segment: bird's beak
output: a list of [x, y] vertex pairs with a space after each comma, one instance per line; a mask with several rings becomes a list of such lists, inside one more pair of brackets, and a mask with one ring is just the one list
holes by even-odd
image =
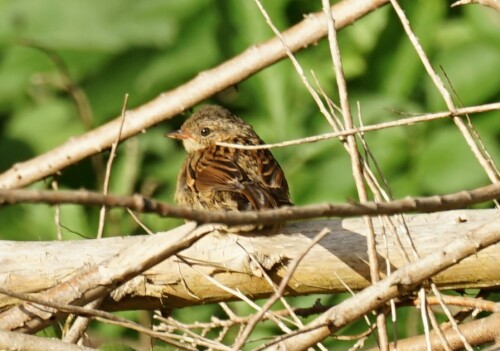
[[179, 130], [167, 133], [163, 136], [168, 137], [174, 139], [180, 140], [184, 140], [190, 138], [190, 135], [184, 132], [180, 129]]

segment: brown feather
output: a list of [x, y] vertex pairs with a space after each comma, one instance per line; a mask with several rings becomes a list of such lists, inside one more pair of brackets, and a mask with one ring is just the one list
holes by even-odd
[[266, 149], [248, 150], [219, 146], [215, 144], [220, 141], [245, 145], [263, 145], [263, 142], [248, 124], [222, 107], [209, 105], [202, 108], [184, 123], [180, 130], [169, 134], [172, 137], [183, 141], [188, 154], [179, 175], [175, 199], [179, 204], [206, 211], [223, 210], [235, 210], [239, 211], [254, 210], [292, 205], [290, 201], [288, 186], [284, 173], [270, 151]]

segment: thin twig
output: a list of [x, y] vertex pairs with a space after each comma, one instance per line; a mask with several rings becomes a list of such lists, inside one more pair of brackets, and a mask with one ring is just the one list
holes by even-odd
[[420, 288], [418, 292], [419, 299], [420, 303], [420, 308], [422, 324], [423, 324], [424, 332], [426, 343], [427, 351], [432, 351], [431, 343], [430, 338], [430, 333], [427, 316], [427, 312], [426, 297], [425, 299], [426, 294], [424, 288]]
[[[91, 320], [89, 317], [80, 315], [77, 316], [68, 331], [63, 334], [62, 341], [69, 343], [77, 343], [82, 336], [89, 325]], [[84, 306], [84, 308], [94, 310], [100, 306], [104, 299], [104, 296], [97, 299]], [[72, 316], [69, 316], [66, 321], [72, 320]]]
[[428, 303], [426, 303], [427, 313], [433, 329], [438, 336], [441, 342], [442, 348], [443, 346], [444, 351], [452, 351], [452, 350], [438, 322], [433, 312]]
[[233, 346], [233, 350], [240, 350], [250, 335], [255, 326], [269, 310], [275, 302], [281, 298], [285, 289], [301, 261], [310, 250], [328, 234], [331, 233], [329, 229], [325, 228], [317, 234], [311, 242], [299, 256], [291, 264], [287, 273], [280, 283], [277, 290], [270, 299], [269, 298], [259, 312], [254, 315], [248, 322], [245, 328], [238, 339]]
[[331, 132], [313, 136], [275, 143], [260, 145], [245, 145], [230, 143], [220, 142], [216, 143], [221, 146], [250, 150], [261, 149], [267, 149], [278, 148], [311, 143], [338, 138], [342, 138], [346, 136], [391, 128], [403, 126], [411, 126], [415, 124], [425, 122], [457, 116], [491, 111], [500, 110], [500, 103], [493, 103], [489, 104], [463, 108], [459, 108], [452, 112], [449, 111], [433, 113], [429, 113], [397, 120], [344, 130], [335, 132]]
[[[117, 147], [121, 138], [121, 135], [125, 121], [126, 116], [126, 112], [128, 101], [129, 94], [125, 94], [125, 95], [122, 107], [121, 118], [121, 122], [116, 139], [112, 146], [108, 161], [106, 167], [106, 171], [104, 181], [103, 190], [103, 194], [107, 196], [109, 189], [109, 182], [113, 161], [115, 157]], [[106, 212], [106, 207], [107, 206], [103, 205], [100, 212], [98, 231], [97, 234], [97, 238], [102, 238], [104, 228]]]
[[500, 197], [500, 184], [492, 184], [476, 189], [443, 195], [437, 195], [426, 197], [409, 197], [384, 203], [371, 202], [361, 203], [330, 203], [288, 207], [258, 211], [234, 212], [219, 211], [215, 212], [205, 212], [183, 207], [174, 206], [137, 195], [132, 196], [104, 195], [100, 193], [87, 191], [58, 191], [60, 192], [21, 189], [0, 189], [0, 206], [24, 203], [67, 204], [79, 204], [89, 206], [100, 206], [128, 208], [136, 212], [149, 213], [154, 213], [165, 217], [180, 218], [196, 221], [200, 223], [222, 223], [231, 225], [244, 224], [273, 224], [293, 220], [318, 218], [323, 217], [349, 217], [365, 215], [387, 215], [403, 213], [420, 212], [425, 213], [465, 208], [471, 205], [493, 200]]
[[469, 146], [473, 154], [477, 159], [485, 171], [491, 181], [494, 183], [500, 182], [499, 172], [496, 166], [488, 161], [481, 152], [470, 131], [461, 118], [455, 115], [456, 108], [450, 93], [448, 91], [440, 78], [434, 70], [431, 64], [417, 38], [413, 32], [407, 17], [397, 1], [398, 0], [390, 0], [393, 7], [401, 21], [401, 22], [410, 41], [414, 47], [426, 70], [445, 102], [448, 108], [454, 115], [453, 120], [463, 136], [466, 142]]
[[[349, 105], [347, 87], [342, 64], [335, 26], [335, 22], [330, 7], [329, 0], [322, 0], [323, 10], [327, 19], [329, 45], [336, 78], [345, 129], [348, 130], [353, 128], [353, 120]], [[368, 197], [364, 182], [363, 167], [362, 161], [358, 151], [356, 139], [354, 135], [348, 135], [347, 140], [351, 162], [352, 170], [360, 202], [363, 203], [368, 201]], [[375, 240], [375, 234], [372, 219], [368, 216], [364, 216], [368, 232], [367, 241], [370, 275], [372, 283], [377, 283], [380, 279], [379, 266]], [[384, 313], [378, 313], [377, 318], [378, 339], [381, 350], [388, 350], [388, 339]]]
[[11, 291], [0, 287], [0, 293], [24, 301], [51, 308], [61, 312], [70, 313], [81, 316], [92, 317], [106, 323], [116, 324], [141, 332], [146, 333], [151, 336], [160, 339], [177, 347], [184, 349], [186, 349], [185, 346], [167, 338], [160, 334], [154, 332], [126, 319], [116, 316], [111, 313], [87, 307], [83, 307], [72, 305], [63, 304], [30, 294]]
[[269, 16], [267, 12], [264, 8], [259, 0], [254, 0], [266, 22], [279, 40], [280, 40], [287, 55], [309, 93], [313, 98], [317, 105], [320, 111], [325, 117], [332, 127], [335, 128], [335, 123], [328, 111], [324, 105], [319, 95], [313, 88], [309, 82], [301, 66], [296, 59], [287, 43], [287, 42], [283, 35], [276, 27], [273, 23]]
[[[244, 295], [241, 291], [230, 288], [221, 283], [214, 278], [202, 271], [193, 266], [189, 266], [203, 276], [208, 280], [218, 287], [227, 292], [238, 298], [246, 303], [257, 311], [260, 311], [262, 308], [253, 301]], [[287, 326], [280, 321], [279, 316], [275, 315], [273, 311], [265, 311], [265, 315], [272, 321], [276, 323], [282, 330], [286, 332], [291, 330]]]
[[[55, 205], [55, 218], [54, 216], [55, 221], [57, 236], [57, 240], [62, 240], [61, 220], [60, 211], [60, 207], [59, 205]], [[51, 183], [52, 188], [54, 191], [58, 191], [59, 190], [57, 181], [55, 180], [54, 179]]]
[[446, 305], [442, 297], [442, 295], [439, 291], [434, 283], [431, 283], [431, 288], [436, 298], [441, 306], [452, 326], [452, 327], [457, 333], [464, 346], [468, 351], [473, 351], [472, 347], [467, 341], [463, 334], [458, 327], [458, 326], [454, 318], [449, 310]]

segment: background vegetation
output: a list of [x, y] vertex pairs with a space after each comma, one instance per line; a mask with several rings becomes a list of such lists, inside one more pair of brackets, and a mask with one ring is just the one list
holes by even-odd
[[[129, 109], [139, 105], [272, 36], [253, 1], [231, 0], [146, 0], [68, 1], [0, 0], [0, 172], [19, 162], [47, 151], [72, 137], [119, 116], [125, 92], [130, 94]], [[425, 72], [391, 8], [385, 6], [338, 33], [351, 101], [360, 102], [363, 124], [394, 120], [408, 114], [446, 110], [446, 106]], [[414, 30], [434, 66], [446, 72], [461, 103], [468, 106], [500, 101], [500, 17], [493, 10], [477, 6], [450, 9], [446, 1], [423, 0], [402, 2]], [[489, 183], [458, 131], [449, 119], [428, 123], [369, 133], [366, 138], [396, 198], [453, 192]], [[285, 60], [216, 96], [210, 101], [226, 106], [252, 124], [266, 142], [277, 142], [331, 131], [299, 79], [290, 62]], [[141, 193], [170, 203], [184, 153], [180, 145], [161, 136], [183, 123], [184, 115], [147, 130], [120, 145], [111, 176], [110, 192], [119, 194]], [[298, 204], [339, 201], [357, 198], [349, 158], [337, 140], [273, 150], [287, 174], [294, 202]], [[53, 207], [26, 205], [0, 208], [0, 239], [21, 240], [52, 240], [56, 238]], [[327, 42], [322, 41], [296, 55], [306, 71], [313, 69], [327, 95], [337, 102], [336, 87]], [[64, 205], [61, 214], [64, 240], [95, 237], [99, 210]], [[285, 29], [301, 20], [304, 14], [321, 10], [321, 2], [306, 0], [264, 1], [264, 5], [278, 28]], [[96, 161], [85, 160], [56, 175], [60, 188], [99, 189], [102, 185]], [[493, 159], [500, 164], [500, 110], [471, 117]], [[144, 233], [125, 211], [112, 211], [106, 224], [105, 236]], [[55, 65], [54, 54], [64, 63], [72, 82], [83, 90], [91, 108], [92, 121], [85, 123], [71, 96], [60, 66]], [[154, 231], [170, 228], [181, 222], [144, 214], [140, 219]], [[113, 340], [113, 336], [136, 338], [119, 328], [100, 325], [96, 332]], [[188, 313], [194, 320], [209, 319], [217, 307], [207, 306]], [[311, 306], [316, 297], [294, 299], [295, 306]], [[50, 188], [50, 179], [31, 186], [35, 188]], [[322, 302], [333, 303], [340, 297], [327, 297]], [[136, 319], [141, 316], [127, 311], [127, 318]], [[246, 307], [233, 305], [234, 310], [243, 313]], [[272, 329], [261, 328], [262, 335], [272, 333]], [[402, 318], [417, 318], [410, 313]], [[105, 163], [108, 152], [101, 156]]]

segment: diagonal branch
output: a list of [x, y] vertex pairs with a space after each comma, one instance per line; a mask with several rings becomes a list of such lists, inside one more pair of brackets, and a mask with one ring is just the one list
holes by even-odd
[[[265, 42], [253, 46], [239, 55], [227, 61], [216, 67], [204, 72], [185, 84], [173, 90], [162, 94], [153, 100], [131, 111], [127, 111], [126, 119], [121, 136], [122, 141], [150, 127], [179, 113], [221, 91], [238, 83], [259, 71], [282, 59], [286, 56], [283, 46], [278, 38], [273, 38]], [[0, 175], [0, 188], [19, 188], [42, 179], [57, 172], [70, 165], [110, 147], [115, 140], [122, 118], [117, 118], [112, 121], [92, 131], [72, 139], [56, 148], [25, 162], [16, 164], [10, 169]], [[315, 43], [326, 35], [326, 21], [322, 12], [306, 15], [304, 20], [282, 33], [291, 51], [297, 51]], [[345, 0], [331, 7], [337, 18], [337, 25], [340, 30], [387, 2], [387, 0]]]
[[292, 337], [276, 345], [273, 349], [304, 350], [327, 337], [336, 331], [375, 309], [384, 305], [387, 301], [415, 288], [427, 279], [486, 247], [500, 241], [500, 219], [496, 219], [490, 223], [482, 226], [468, 233], [464, 238], [456, 240], [437, 251], [415, 262], [406, 265], [386, 278], [360, 292], [355, 296], [335, 306], [310, 323], [306, 328], [318, 326], [318, 328], [302, 335]]
[[[108, 294], [120, 285], [169, 257], [185, 249], [214, 229], [214, 226], [207, 226], [196, 229], [192, 222], [161, 235], [148, 236], [137, 246], [130, 247], [99, 264], [88, 267], [85, 266], [65, 281], [40, 293], [41, 297], [64, 304], [70, 304], [83, 305]], [[62, 314], [55, 309], [26, 302], [0, 314], [0, 329], [24, 332], [36, 332], [51, 323], [53, 318]]]

